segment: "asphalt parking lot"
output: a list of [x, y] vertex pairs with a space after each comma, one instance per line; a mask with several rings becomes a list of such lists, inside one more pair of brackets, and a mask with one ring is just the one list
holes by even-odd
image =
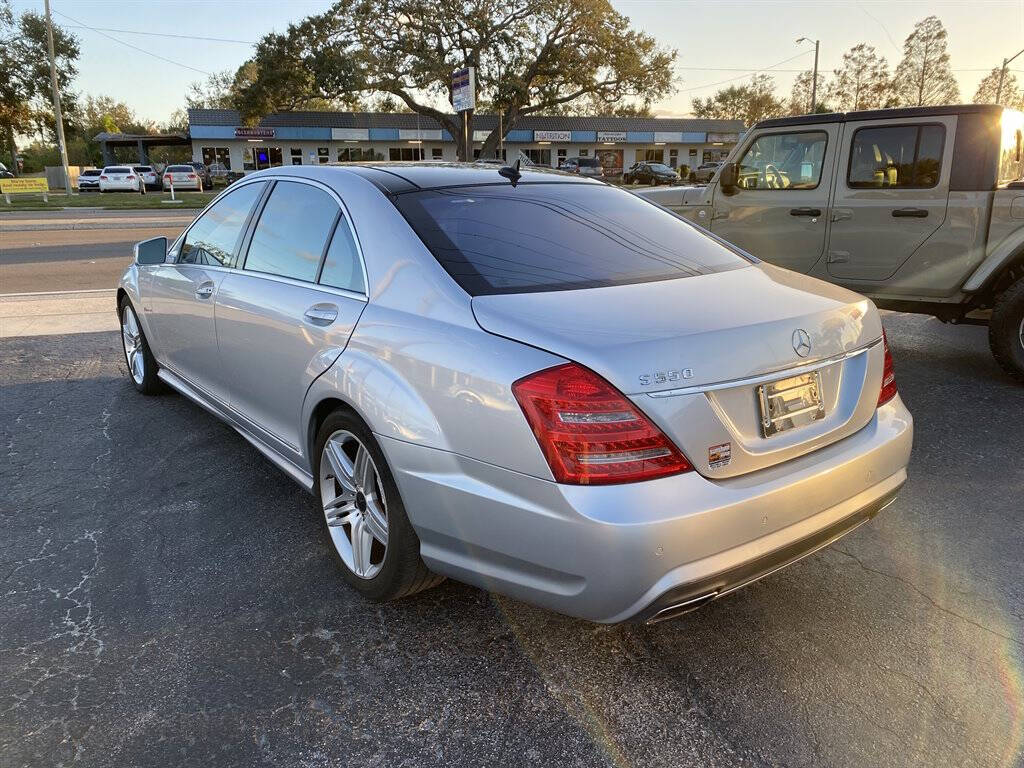
[[317, 504], [232, 431], [179, 395], [142, 398], [129, 384], [116, 332], [0, 339], [0, 420], [5, 459], [0, 470], [0, 712], [0, 766], [481, 766], [1021, 766], [1024, 737], [1024, 389], [1001, 374], [988, 353], [984, 329], [949, 327], [921, 316], [886, 315], [902, 395], [916, 417], [916, 442], [908, 483], [899, 499], [878, 518], [823, 552], [680, 620], [654, 626], [596, 627], [451, 582], [393, 605], [368, 604], [346, 588], [325, 545]]

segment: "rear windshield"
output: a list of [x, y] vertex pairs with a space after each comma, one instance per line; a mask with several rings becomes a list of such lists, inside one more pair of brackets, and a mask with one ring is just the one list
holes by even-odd
[[599, 161], [595, 158], [578, 158], [576, 163], [580, 166], [589, 167], [595, 167], [599, 166]]
[[184, 165], [174, 165], [168, 167], [165, 172], [180, 173], [190, 173], [194, 172], [194, 168], [192, 166]]
[[135, 170], [139, 172], [151, 172], [152, 168], [148, 166], [134, 166]]
[[123, 167], [109, 167], [105, 169], [105, 172], [110, 173], [121, 173], [123, 174], [131, 172], [129, 168]]
[[89, 169], [82, 171], [80, 175], [88, 177], [91, 176], [97, 176], [101, 175], [102, 171], [95, 169]]
[[667, 211], [628, 192], [607, 185], [531, 183], [516, 187], [488, 185], [409, 192], [394, 197], [398, 208], [447, 272], [471, 295], [518, 293], [600, 287], [687, 277], [742, 267], [749, 262]]

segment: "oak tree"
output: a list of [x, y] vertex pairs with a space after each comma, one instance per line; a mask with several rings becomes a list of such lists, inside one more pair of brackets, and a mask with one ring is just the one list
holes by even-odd
[[482, 156], [493, 155], [502, 136], [523, 116], [570, 109], [575, 105], [613, 110], [634, 99], [650, 102], [671, 92], [676, 51], [661, 48], [652, 37], [638, 31], [605, 0], [339, 0], [327, 11], [291, 25], [283, 35], [269, 35], [261, 41], [254, 56], [255, 72], [251, 83], [241, 89], [239, 103], [244, 114], [251, 116], [290, 105], [283, 99], [266, 95], [289, 93], [340, 101], [390, 96], [413, 112], [434, 119], [453, 136], [460, 137], [460, 157], [466, 158], [467, 137], [472, 136], [472, 120], [452, 115], [451, 72], [468, 65], [475, 68], [478, 102], [501, 114], [502, 119], [483, 141]]

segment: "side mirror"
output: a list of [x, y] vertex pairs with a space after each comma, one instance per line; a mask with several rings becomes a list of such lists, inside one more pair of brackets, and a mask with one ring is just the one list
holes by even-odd
[[720, 186], [724, 192], [731, 192], [737, 189], [739, 177], [739, 167], [737, 163], [731, 162], [723, 165], [720, 171], [719, 178], [719, 182]]
[[136, 264], [143, 265], [163, 264], [167, 256], [168, 241], [166, 237], [156, 237], [136, 243], [134, 247], [134, 260]]

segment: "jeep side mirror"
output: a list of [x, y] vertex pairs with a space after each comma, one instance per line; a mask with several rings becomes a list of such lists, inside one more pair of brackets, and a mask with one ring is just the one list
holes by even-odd
[[134, 247], [134, 259], [136, 264], [143, 265], [163, 264], [167, 256], [168, 240], [166, 237], [156, 237], [136, 243]]
[[723, 165], [720, 171], [719, 178], [719, 183], [723, 191], [728, 192], [736, 191], [739, 177], [739, 167], [737, 163], [731, 162]]

